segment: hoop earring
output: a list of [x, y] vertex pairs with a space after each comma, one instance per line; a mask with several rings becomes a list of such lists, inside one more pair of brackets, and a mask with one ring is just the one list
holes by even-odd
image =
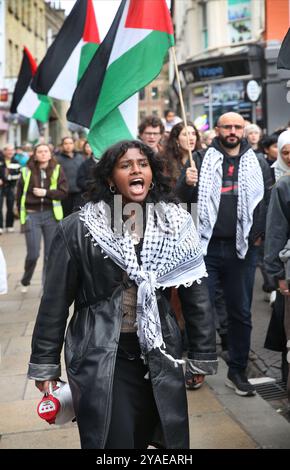
[[152, 181], [149, 187], [149, 190], [152, 190], [155, 186], [154, 182]]
[[111, 185], [110, 184], [109, 189], [112, 194], [115, 194], [116, 190], [115, 186]]

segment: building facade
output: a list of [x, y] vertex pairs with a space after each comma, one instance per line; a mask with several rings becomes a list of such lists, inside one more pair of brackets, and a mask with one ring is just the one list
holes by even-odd
[[27, 120], [17, 115], [13, 116], [9, 116], [9, 110], [23, 55], [23, 46], [27, 47], [38, 63], [45, 54], [46, 48], [45, 9], [44, 0], [6, 0], [5, 3], [5, 58], [4, 87], [8, 89], [8, 102], [7, 104], [8, 124], [9, 122], [7, 140], [12, 143], [19, 144], [27, 138]]
[[[18, 76], [23, 55], [23, 45], [28, 48], [37, 63], [41, 62], [49, 46], [62, 25], [65, 17], [64, 12], [55, 2], [48, 3], [44, 0], [0, 0], [0, 146], [4, 145], [7, 141], [19, 145], [27, 140], [28, 126], [28, 119], [17, 114], [13, 116], [9, 111], [15, 86]], [[66, 124], [62, 124], [66, 129], [61, 128], [60, 121], [66, 123], [65, 115], [67, 108], [67, 104], [58, 101], [54, 106], [49, 123], [39, 127], [46, 140], [50, 135], [53, 142], [59, 142], [62, 136], [68, 132]]]
[[159, 76], [146, 87], [139, 92], [139, 122], [141, 122], [146, 116], [150, 115], [154, 115], [161, 118], [164, 114], [164, 111], [168, 108], [169, 104], [169, 96], [168, 91], [169, 87], [168, 70], [168, 61], [164, 66]]
[[[235, 111], [243, 115], [246, 120], [256, 123], [269, 132], [286, 124], [289, 120], [289, 105], [286, 99], [287, 82], [290, 78], [290, 73], [277, 71], [277, 56], [281, 42], [289, 26], [289, 0], [226, 0], [185, 0], [181, 2], [174, 0], [173, 5], [173, 14], [176, 38], [176, 52], [182, 83], [185, 103], [188, 116], [193, 120], [205, 116], [209, 127], [213, 128], [219, 115], [228, 111]], [[178, 103], [177, 95], [174, 100]]]

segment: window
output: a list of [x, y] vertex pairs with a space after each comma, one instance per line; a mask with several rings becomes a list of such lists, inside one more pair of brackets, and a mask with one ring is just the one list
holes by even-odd
[[139, 92], [139, 98], [140, 100], [144, 100], [145, 98], [145, 88], [142, 88]]
[[151, 96], [153, 100], [155, 100], [159, 98], [159, 96], [158, 87], [152, 87], [151, 92]]
[[145, 119], [146, 115], [146, 112], [144, 111], [140, 111], [139, 114], [139, 121], [141, 122]]
[[25, 25], [27, 24], [27, 2], [22, 2], [21, 17], [22, 24]]
[[8, 10], [10, 13], [14, 13], [15, 5], [15, 0], [8, 0]]
[[19, 46], [17, 45], [15, 45], [14, 63], [13, 68], [13, 75], [16, 76], [18, 72], [18, 70], [20, 63], [19, 50]]
[[39, 21], [37, 4], [35, 2], [34, 5], [34, 12], [33, 10], [34, 16], [34, 27], [33, 29], [35, 36], [38, 36]]
[[13, 44], [11, 40], [8, 40], [8, 51], [9, 57], [7, 58], [8, 60], [8, 68], [7, 66], [8, 72], [8, 76], [9, 78], [13, 77], [13, 59], [14, 57]]
[[228, 20], [229, 38], [231, 43], [236, 43], [250, 40], [252, 38], [251, 27], [251, 0], [228, 0]]
[[27, 4], [27, 25], [29, 30], [31, 31], [32, 29], [32, 18], [33, 14], [32, 9], [32, 0], [26, 0]]
[[203, 48], [206, 49], [208, 48], [208, 29], [207, 10], [207, 2], [203, 1], [200, 6], [201, 6], [201, 10], [202, 28]]

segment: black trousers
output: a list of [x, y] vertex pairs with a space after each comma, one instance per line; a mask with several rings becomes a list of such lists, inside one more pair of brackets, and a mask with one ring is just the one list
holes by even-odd
[[105, 449], [146, 449], [152, 440], [154, 431], [159, 420], [159, 417], [153, 394], [151, 381], [143, 377], [148, 373], [148, 369], [140, 358], [140, 350], [136, 334], [127, 333], [121, 334], [117, 356], [114, 377], [113, 390], [112, 413], [108, 436]]

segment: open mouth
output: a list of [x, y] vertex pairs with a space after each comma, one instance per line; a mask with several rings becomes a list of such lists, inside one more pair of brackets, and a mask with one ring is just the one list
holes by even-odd
[[143, 191], [144, 186], [144, 182], [143, 178], [136, 178], [132, 180], [131, 180], [129, 184], [130, 188], [133, 193], [137, 195], [142, 193]]

